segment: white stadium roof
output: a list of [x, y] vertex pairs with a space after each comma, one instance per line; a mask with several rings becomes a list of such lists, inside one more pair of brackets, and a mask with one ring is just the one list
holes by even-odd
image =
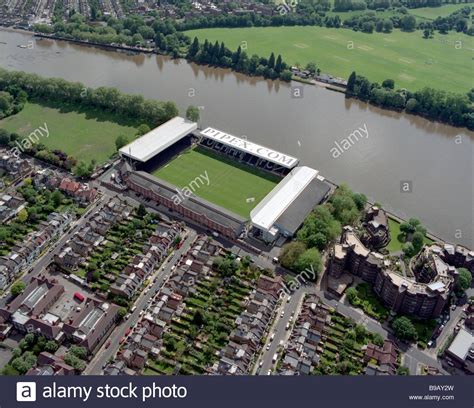
[[305, 189], [313, 179], [317, 177], [318, 171], [305, 166], [301, 166], [294, 169], [251, 211], [250, 215], [253, 225], [263, 230], [269, 231], [273, 226], [277, 220], [294, 201]]
[[120, 149], [119, 152], [121, 156], [125, 156], [141, 162], [145, 162], [172, 145], [190, 133], [197, 129], [197, 124], [181, 117], [177, 116], [154, 129]]
[[201, 135], [207, 138], [223, 144], [251, 154], [258, 157], [286, 168], [291, 169], [297, 165], [299, 161], [297, 158], [290, 156], [274, 150], [249, 141], [226, 133], [210, 127], [209, 127], [201, 131]]

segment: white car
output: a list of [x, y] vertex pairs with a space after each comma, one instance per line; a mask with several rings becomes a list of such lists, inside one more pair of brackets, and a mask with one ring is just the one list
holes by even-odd
[[283, 309], [280, 316], [283, 317], [285, 313], [285, 312]]
[[274, 337], [275, 337], [275, 333], [272, 333], [270, 337], [270, 342], [273, 341]]

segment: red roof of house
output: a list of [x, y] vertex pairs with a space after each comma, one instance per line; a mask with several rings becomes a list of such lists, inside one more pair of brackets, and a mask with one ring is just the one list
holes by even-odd
[[67, 178], [66, 178], [62, 180], [59, 187], [60, 189], [70, 193], [75, 193], [80, 187], [80, 183], [74, 181]]

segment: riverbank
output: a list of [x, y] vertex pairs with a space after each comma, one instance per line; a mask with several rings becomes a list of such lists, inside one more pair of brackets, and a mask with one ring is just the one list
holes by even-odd
[[[32, 35], [0, 31], [0, 40], [9, 44], [0, 46], [0, 66], [12, 70], [20, 70], [46, 77], [55, 77], [74, 82], [82, 82], [87, 88], [114, 87], [125, 93], [139, 95], [149, 99], [175, 101], [182, 115], [190, 104], [201, 107], [200, 127], [211, 126], [237, 136], [246, 135], [250, 140], [300, 158], [302, 164], [316, 169], [337, 183], [346, 182], [353, 190], [364, 193], [371, 202], [379, 201], [385, 210], [396, 213], [401, 219], [418, 218], [428, 230], [450, 242], [455, 242], [473, 248], [472, 201], [474, 132], [437, 123], [413, 115], [381, 109], [318, 86], [304, 87], [301, 99], [292, 98], [291, 84], [247, 76], [225, 69], [193, 64], [165, 56], [116, 52], [59, 41], [37, 41], [32, 49], [19, 49], [17, 44], [27, 44]], [[361, 139], [336, 159], [330, 153], [334, 145], [365, 124], [368, 130], [368, 138]], [[400, 192], [401, 180], [411, 181], [411, 192]]]
[[125, 51], [141, 53], [150, 54], [158, 54], [157, 50], [141, 47], [134, 47], [125, 45], [113, 44], [107, 44], [89, 41], [70, 38], [61, 37], [54, 34], [47, 34], [31, 31], [30, 34], [37, 38], [42, 38], [54, 40], [66, 41], [87, 46], [92, 46], [109, 50], [120, 51]]

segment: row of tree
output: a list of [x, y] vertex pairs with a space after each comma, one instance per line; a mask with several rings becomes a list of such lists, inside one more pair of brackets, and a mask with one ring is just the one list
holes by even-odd
[[236, 71], [249, 75], [265, 76], [266, 78], [275, 79], [279, 78], [286, 81], [291, 80], [292, 75], [288, 68], [287, 64], [282, 61], [281, 55], [276, 56], [272, 52], [268, 59], [254, 55], [249, 58], [246, 52], [242, 50], [240, 46], [235, 52], [230, 51], [223, 43], [216, 42], [212, 44], [207, 40], [201, 45], [197, 37], [195, 37], [187, 53], [187, 58], [192, 61], [202, 64], [231, 68]]
[[80, 83], [69, 82], [62, 79], [41, 77], [35, 74], [0, 69], [0, 92], [14, 85], [24, 91], [29, 97], [43, 100], [69, 104], [102, 110], [136, 121], [143, 122], [155, 127], [178, 115], [178, 110], [175, 102], [165, 102], [144, 99], [142, 95], [131, 95], [122, 93], [114, 88], [101, 87], [96, 89], [86, 87]]
[[365, 77], [352, 72], [348, 80], [346, 97], [353, 97], [387, 109], [402, 111], [458, 127], [466, 127], [471, 130], [474, 130], [474, 118], [473, 93], [472, 91], [465, 95], [429, 88], [424, 88], [418, 91], [413, 92], [403, 89], [394, 90], [394, 80], [386, 80], [381, 85], [376, 82], [371, 82]]
[[17, 113], [22, 110], [27, 100], [27, 94], [23, 91], [14, 86], [11, 86], [0, 92], [0, 120], [6, 117]]
[[341, 225], [354, 225], [359, 221], [367, 201], [365, 195], [358, 193], [354, 193], [347, 185], [342, 184], [331, 197], [327, 203], [317, 206], [305, 220], [297, 235], [296, 239], [283, 247], [279, 257], [281, 264], [287, 268], [296, 272], [301, 272], [312, 266], [315, 272], [319, 273], [322, 268], [322, 264], [320, 252], [326, 249], [331, 243], [335, 241], [342, 231]]

